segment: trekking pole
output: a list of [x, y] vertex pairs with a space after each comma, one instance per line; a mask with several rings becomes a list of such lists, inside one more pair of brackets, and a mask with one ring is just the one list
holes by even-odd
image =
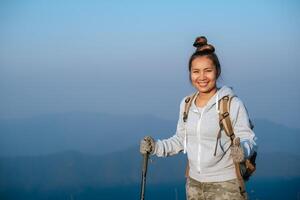
[[143, 159], [142, 174], [141, 190], [140, 195], [140, 200], [144, 200], [145, 196], [145, 191], [146, 179], [147, 167], [148, 163], [149, 153], [145, 153], [147, 154], [143, 154]]

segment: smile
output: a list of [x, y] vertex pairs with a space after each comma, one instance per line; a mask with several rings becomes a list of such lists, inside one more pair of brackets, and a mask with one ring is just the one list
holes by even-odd
[[199, 82], [197, 83], [200, 87], [204, 87], [208, 85], [208, 82]]

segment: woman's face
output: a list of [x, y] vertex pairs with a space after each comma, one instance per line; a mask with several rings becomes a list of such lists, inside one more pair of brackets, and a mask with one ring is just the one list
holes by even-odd
[[195, 58], [192, 62], [191, 67], [190, 77], [191, 76], [192, 85], [201, 93], [209, 93], [213, 91], [215, 91], [216, 87], [217, 76], [217, 72], [216, 68], [211, 60], [205, 56]]

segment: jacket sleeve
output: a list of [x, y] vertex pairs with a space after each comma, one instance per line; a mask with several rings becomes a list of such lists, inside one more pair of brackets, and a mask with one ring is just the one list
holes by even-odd
[[251, 128], [251, 126], [247, 110], [243, 103], [240, 99], [235, 97], [232, 100], [230, 108], [230, 115], [235, 135], [240, 138], [240, 142], [242, 147], [243, 147], [244, 153], [245, 158], [249, 158], [254, 152], [255, 151], [257, 151], [257, 142], [256, 144], [257, 139], [255, 135], [255, 134]]
[[167, 139], [159, 140], [156, 141], [154, 153], [153, 154], [158, 156], [159, 157], [164, 157], [173, 155], [177, 154], [183, 150], [185, 129], [183, 119], [183, 113], [185, 104], [184, 99], [185, 101], [185, 97], [181, 102], [180, 107], [179, 119], [178, 120], [176, 132], [173, 136]]

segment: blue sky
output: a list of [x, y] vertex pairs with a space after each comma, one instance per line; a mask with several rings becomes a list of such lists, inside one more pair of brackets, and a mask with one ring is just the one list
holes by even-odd
[[81, 111], [86, 112], [100, 112], [116, 114], [149, 114], [168, 119], [177, 120], [179, 104], [183, 97], [193, 91], [188, 81], [187, 62], [193, 51], [192, 44], [196, 36], [205, 35], [216, 48], [222, 67], [222, 77], [219, 83], [233, 86], [238, 96], [245, 102], [252, 118], [264, 118], [291, 127], [300, 128], [298, 121], [300, 117], [300, 92], [298, 84], [300, 56], [300, 3], [295, 1], [181, 1], [31, 1], [0, 1], [0, 87], [1, 95], [0, 118], [30, 117], [41, 114]]

